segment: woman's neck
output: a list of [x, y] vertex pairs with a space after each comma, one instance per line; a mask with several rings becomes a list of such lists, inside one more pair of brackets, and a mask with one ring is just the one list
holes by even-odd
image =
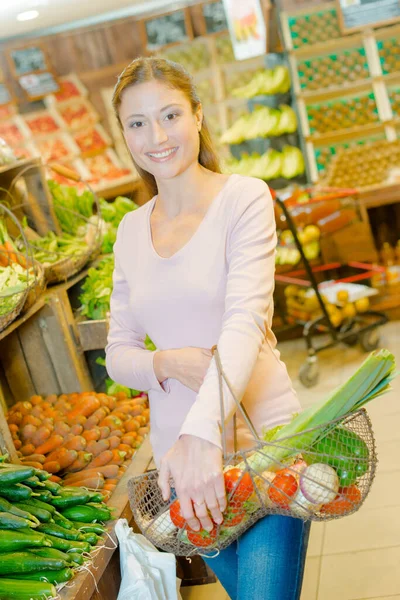
[[157, 182], [158, 192], [156, 204], [158, 213], [169, 219], [185, 214], [192, 214], [202, 209], [204, 203], [208, 196], [207, 190], [215, 174], [202, 167], [199, 163], [195, 163], [183, 173], [169, 180], [164, 179]]

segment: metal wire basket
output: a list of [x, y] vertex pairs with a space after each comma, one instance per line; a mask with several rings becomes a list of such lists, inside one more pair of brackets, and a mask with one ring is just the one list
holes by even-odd
[[[81, 248], [73, 255], [66, 256], [63, 252], [57, 249], [46, 252], [48, 259], [41, 262], [46, 283], [56, 283], [64, 281], [76, 274], [88, 263], [101, 253], [102, 235], [100, 218], [101, 212], [98, 197], [87, 182], [83, 182], [92, 194], [94, 203], [92, 216], [88, 217], [68, 207], [53, 204], [49, 207], [45, 202], [35, 201], [42, 215], [35, 214], [36, 222], [42, 218], [41, 229], [49, 229], [47, 218], [49, 209], [57, 228], [61, 230], [59, 223], [63, 214], [69, 216], [75, 227], [77, 223], [81, 223], [86, 230], [86, 235], [81, 239], [82, 243]], [[52, 170], [74, 181], [82, 181], [79, 175], [62, 165], [46, 165]], [[34, 226], [28, 241], [34, 257], [41, 249], [39, 242], [39, 235], [35, 236]], [[28, 201], [12, 205], [13, 211], [17, 212], [22, 210], [22, 214], [29, 214], [31, 206]], [[27, 172], [35, 167], [29, 166], [21, 171], [11, 184], [13, 189]], [[63, 226], [63, 233], [74, 235], [73, 228], [69, 231]], [[99, 218], [93, 222], [92, 217], [97, 214]]]
[[224, 422], [223, 379], [230, 390], [247, 425], [254, 436], [255, 446], [250, 450], [227, 454], [225, 425], [221, 426], [224, 463], [224, 473], [227, 495], [228, 507], [224, 514], [224, 522], [210, 533], [191, 531], [181, 514], [172, 481], [172, 497], [165, 503], [158, 485], [158, 470], [128, 480], [128, 492], [134, 519], [141, 531], [156, 547], [179, 556], [214, 553], [227, 547], [262, 517], [273, 514], [285, 515], [305, 520], [322, 521], [344, 517], [358, 510], [368, 494], [375, 474], [377, 459], [371, 422], [364, 408], [347, 416], [291, 436], [283, 437], [274, 443], [260, 440], [244, 407], [236, 400], [222, 367], [218, 351], [214, 350], [220, 383], [221, 425]]
[[23, 269], [26, 273], [26, 284], [21, 290], [19, 285], [0, 291], [0, 331], [3, 331], [10, 323], [16, 319], [25, 308], [27, 303], [31, 297], [36, 297], [36, 290], [41, 274], [40, 270], [29, 255], [29, 247], [26, 239], [17, 219], [14, 215], [4, 204], [0, 204], [0, 219], [5, 223], [7, 219], [11, 220], [14, 226], [19, 230], [24, 247], [25, 253], [14, 251], [11, 247], [7, 249], [3, 248], [0, 251], [0, 263], [3, 268], [10, 268], [15, 271]]

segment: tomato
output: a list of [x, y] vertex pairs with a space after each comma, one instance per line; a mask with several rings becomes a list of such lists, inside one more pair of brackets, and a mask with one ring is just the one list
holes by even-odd
[[269, 488], [268, 495], [271, 501], [282, 508], [288, 508], [291, 499], [297, 491], [298, 485], [296, 478], [291, 473], [289, 469], [282, 469], [284, 470], [278, 471]]
[[233, 494], [231, 498], [231, 502], [235, 503], [239, 506], [248, 500], [254, 491], [254, 486], [250, 475], [248, 472], [244, 472], [237, 468], [233, 468], [225, 472], [224, 475], [226, 491], [228, 495]]
[[342, 515], [351, 511], [358, 506], [361, 502], [362, 497], [359, 489], [355, 484], [347, 487], [339, 488], [339, 492], [335, 499], [331, 502], [322, 506], [320, 512], [324, 514], [335, 515]]
[[182, 515], [180, 509], [180, 503], [178, 499], [176, 499], [172, 504], [170, 507], [170, 516], [171, 520], [175, 526], [181, 529], [185, 528], [186, 522], [186, 521]]
[[207, 531], [203, 529], [199, 531], [194, 531], [187, 528], [187, 536], [190, 542], [194, 545], [198, 547], [207, 547], [212, 545], [216, 540], [217, 534], [217, 530], [215, 527], [211, 532], [207, 532]]
[[245, 516], [245, 511], [230, 504], [229, 504], [227, 509], [223, 515], [224, 518], [222, 527], [234, 527], [242, 522]]

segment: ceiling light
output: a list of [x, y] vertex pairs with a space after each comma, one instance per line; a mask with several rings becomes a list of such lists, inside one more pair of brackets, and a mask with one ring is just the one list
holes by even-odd
[[17, 20], [20, 21], [26, 21], [35, 19], [39, 16], [39, 12], [36, 10], [30, 10], [18, 14], [17, 16]]

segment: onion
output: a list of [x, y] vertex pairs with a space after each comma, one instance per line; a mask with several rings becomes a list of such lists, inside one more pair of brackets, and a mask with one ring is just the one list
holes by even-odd
[[319, 511], [322, 505], [313, 503], [308, 500], [302, 493], [301, 489], [298, 489], [289, 506], [291, 512], [301, 517], [308, 517], [313, 514]]
[[335, 499], [339, 489], [339, 479], [335, 470], [327, 464], [317, 463], [307, 467], [300, 477], [300, 489], [305, 498], [310, 502], [317, 505], [326, 504], [334, 500]]

